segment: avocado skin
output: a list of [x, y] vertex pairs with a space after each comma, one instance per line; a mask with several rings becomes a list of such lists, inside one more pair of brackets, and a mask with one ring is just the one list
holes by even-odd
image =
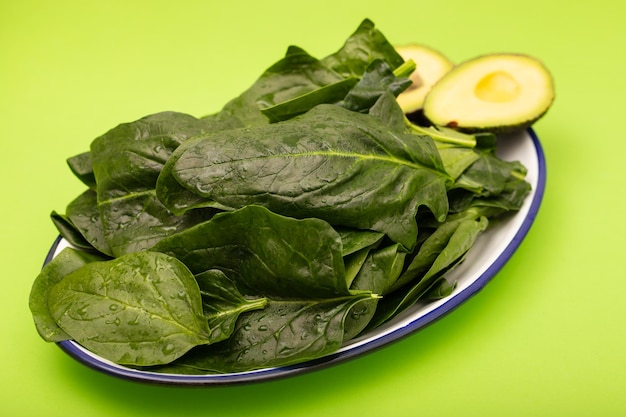
[[426, 126], [424, 127], [432, 126], [432, 123], [426, 118], [424, 114], [423, 109], [420, 109], [413, 112], [409, 113], [406, 114], [407, 119], [413, 123], [414, 123], [420, 126]]
[[[526, 129], [530, 127], [540, 119], [547, 113], [548, 109], [547, 109], [534, 118], [520, 123], [496, 126], [483, 127], [479, 126], [466, 127], [462, 126], [453, 126], [449, 125], [445, 127], [452, 128], [460, 132], [471, 134], [478, 133], [485, 133], [485, 132], [497, 134], [504, 134], [518, 132]], [[422, 124], [425, 120], [428, 126], [434, 124], [422, 114]]]
[[[451, 128], [460, 132], [470, 134], [483, 133], [504, 134], [513, 133], [528, 129], [530, 127], [547, 113], [548, 109], [547, 109], [535, 118], [518, 124], [513, 124], [498, 126], [481, 127], [477, 126], [469, 127], [455, 126], [449, 125], [444, 127]], [[432, 123], [424, 114], [423, 110], [419, 110], [414, 112], [406, 114], [407, 119], [413, 123], [425, 127], [436, 126], [436, 124]]]

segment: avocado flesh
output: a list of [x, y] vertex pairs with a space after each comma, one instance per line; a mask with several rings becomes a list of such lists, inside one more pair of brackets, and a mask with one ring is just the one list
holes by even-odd
[[433, 124], [468, 132], [488, 131], [497, 133], [519, 130], [530, 126], [545, 114], [554, 100], [554, 88], [552, 76], [540, 61], [526, 55], [516, 54], [493, 54], [483, 56], [461, 63], [439, 80], [426, 97], [424, 104], [424, 116]]
[[405, 113], [412, 113], [422, 109], [425, 97], [436, 82], [453, 67], [453, 63], [449, 59], [439, 52], [427, 46], [416, 44], [407, 44], [409, 45], [398, 46], [394, 49], [402, 56], [405, 61], [412, 60], [416, 63], [416, 69], [409, 78], [413, 82], [410, 87], [397, 97], [398, 103]]

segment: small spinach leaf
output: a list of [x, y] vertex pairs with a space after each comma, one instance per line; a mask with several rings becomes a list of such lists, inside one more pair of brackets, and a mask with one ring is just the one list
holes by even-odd
[[361, 269], [366, 260], [369, 253], [371, 249], [370, 247], [366, 247], [348, 255], [344, 257], [344, 262], [346, 273], [346, 283], [349, 288]]
[[89, 189], [84, 192], [67, 205], [66, 212], [66, 216], [91, 246], [105, 255], [112, 256], [113, 252], [106, 238], [101, 219], [100, 211], [98, 208], [97, 195], [95, 191]]
[[455, 183], [455, 187], [465, 188], [481, 196], [489, 196], [496, 195], [503, 192], [506, 184], [513, 179], [523, 180], [527, 170], [520, 162], [514, 161], [506, 161], [497, 157], [492, 150], [480, 151], [480, 157], [465, 170]]
[[95, 176], [93, 170], [91, 158], [91, 152], [88, 151], [74, 156], [67, 159], [67, 163], [70, 169], [78, 179], [90, 188], [90, 189], [95, 190], [97, 186]]
[[344, 257], [351, 254], [373, 245], [379, 242], [383, 239], [384, 235], [383, 233], [370, 230], [343, 228], [335, 228], [341, 237], [342, 245], [342, 254]]
[[372, 21], [368, 19], [364, 19], [357, 29], [345, 42], [341, 49], [334, 53], [322, 59], [323, 63], [343, 76], [360, 75], [364, 73], [368, 65], [374, 60], [378, 59], [386, 61], [393, 71], [405, 62], [404, 60], [398, 53], [381, 32], [377, 29]]
[[260, 298], [248, 299], [243, 297], [232, 280], [231, 280], [220, 270], [212, 269], [199, 274], [195, 276], [199, 286], [202, 297], [204, 314], [208, 321], [209, 328], [211, 332], [210, 338], [211, 344], [222, 340], [228, 338], [233, 331], [236, 321], [239, 315], [247, 311], [264, 308], [267, 302], [266, 298]]
[[425, 301], [431, 301], [440, 299], [445, 298], [451, 295], [456, 287], [456, 283], [451, 283], [447, 281], [443, 276], [436, 281], [428, 291], [424, 294], [423, 299]]
[[407, 78], [397, 78], [388, 63], [382, 60], [378, 59], [370, 63], [358, 84], [346, 94], [341, 104], [345, 108], [357, 112], [367, 113], [375, 104], [384, 93], [391, 93], [396, 97], [410, 85], [411, 81]]
[[[478, 211], [472, 209], [472, 213], [463, 213], [457, 217], [450, 218], [431, 235], [426, 240], [421, 246], [419, 252], [396, 282], [390, 289], [390, 293], [382, 299], [378, 306], [375, 316], [369, 324], [369, 328], [376, 327], [415, 303], [424, 296], [438, 279], [461, 262], [478, 237], [486, 228], [489, 220]], [[406, 287], [396, 288], [407, 283]]]
[[92, 245], [86, 240], [67, 216], [52, 210], [50, 217], [57, 230], [62, 237], [70, 243], [73, 247], [89, 251], [94, 249]]
[[275, 105], [261, 109], [262, 113], [272, 122], [277, 122], [287, 120], [304, 113], [319, 104], [335, 103], [341, 101], [351, 90], [358, 83], [359, 79], [355, 77], [351, 77], [319, 88], [311, 92], [299, 96], [293, 99], [285, 101]]
[[[403, 270], [404, 263], [407, 253], [403, 251], [401, 246], [397, 244], [393, 244], [370, 252], [368, 256], [352, 284], [350, 288], [353, 290], [366, 290], [384, 297], [387, 291], [398, 278]], [[368, 324], [375, 314], [379, 299], [375, 298], [355, 305], [347, 316], [345, 323], [346, 339], [352, 338], [358, 335]]]

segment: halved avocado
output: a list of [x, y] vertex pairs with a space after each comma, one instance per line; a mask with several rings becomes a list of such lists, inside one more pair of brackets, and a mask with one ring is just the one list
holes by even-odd
[[397, 98], [398, 103], [405, 113], [412, 113], [421, 109], [423, 105], [425, 97], [435, 83], [453, 67], [453, 63], [445, 56], [439, 52], [427, 46], [416, 44], [407, 44], [409, 45], [398, 46], [394, 49], [407, 61], [410, 59], [414, 61], [416, 65], [416, 69], [409, 77], [413, 83], [402, 93]]
[[426, 97], [424, 104], [424, 116], [435, 125], [450, 127], [462, 131], [471, 132], [488, 131], [497, 133], [514, 131], [528, 127], [544, 115], [551, 105], [555, 96], [553, 79], [550, 73], [538, 59], [522, 54], [491, 54], [472, 59], [461, 63], [439, 80]]

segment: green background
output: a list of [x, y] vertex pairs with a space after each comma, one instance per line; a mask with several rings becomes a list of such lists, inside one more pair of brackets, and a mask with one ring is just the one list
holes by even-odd
[[[624, 95], [626, 91], [626, 3], [606, 0], [505, 2], [492, 0], [387, 1], [381, 2], [322, 0], [311, 2], [283, 1], [1, 1], [0, 6], [0, 176], [2, 197], [0, 254], [2, 262], [0, 415], [5, 416], [308, 416], [626, 416], [626, 303], [624, 193]], [[183, 388], [144, 385], [115, 378], [86, 368], [37, 335], [28, 308], [28, 291], [57, 232], [47, 216], [53, 209], [61, 211], [83, 188], [65, 166], [65, 158], [86, 150], [92, 139], [118, 124], [167, 109], [201, 116], [215, 111], [246, 88], [293, 43], [320, 58], [335, 51], [366, 16], [395, 44], [419, 42], [438, 48], [456, 62], [489, 52], [523, 52], [543, 60], [556, 79], [557, 99], [548, 114], [534, 126], [547, 156], [548, 178], [543, 206], [529, 235], [507, 265], [483, 291], [442, 320], [394, 344], [338, 366], [287, 379], [237, 387]]]

